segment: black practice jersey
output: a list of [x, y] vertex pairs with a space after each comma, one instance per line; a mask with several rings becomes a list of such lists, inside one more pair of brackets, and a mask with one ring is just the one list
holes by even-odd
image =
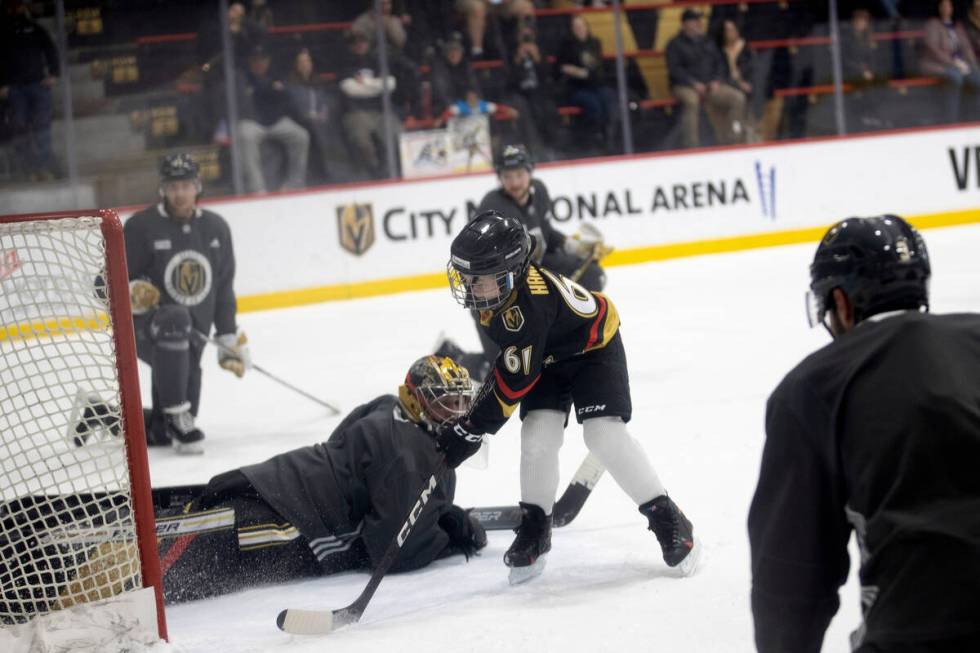
[[784, 378], [768, 401], [766, 421], [767, 436], [757, 488], [749, 516], [753, 584], [752, 601], [758, 651], [819, 652], [826, 627], [839, 606], [838, 587], [846, 581], [849, 564], [846, 545], [853, 528], [861, 551], [860, 576], [866, 642], [905, 643], [980, 634], [980, 314], [936, 315], [906, 312], [864, 322], [807, 358]]
[[195, 329], [209, 335], [213, 323], [217, 334], [235, 333], [237, 306], [233, 288], [235, 261], [229, 227], [223, 218], [212, 212], [200, 209], [190, 221], [183, 224], [168, 217], [162, 203], [134, 214], [123, 225], [129, 278], [149, 281], [161, 291], [160, 304], [179, 304], [189, 309]]
[[532, 179], [528, 201], [524, 205], [520, 205], [500, 187], [486, 194], [479, 205], [478, 212], [494, 210], [506, 217], [517, 219], [523, 224], [535, 241], [535, 248], [531, 258], [538, 263], [546, 252], [561, 250], [567, 237], [551, 225], [552, 207], [550, 197], [546, 187], [540, 180]]
[[[375, 567], [405, 520], [423, 485], [441, 460], [431, 436], [419, 426], [404, 417], [394, 396], [384, 395], [353, 410], [333, 432], [327, 442], [281, 454], [263, 463], [242, 468], [243, 472], [262, 497], [306, 538], [321, 561], [350, 546], [358, 537], [363, 543], [370, 559], [364, 561], [365, 566]], [[438, 519], [450, 509], [455, 490], [455, 472], [449, 469], [440, 478], [428, 504], [402, 548], [392, 571], [402, 571], [424, 567], [439, 557], [449, 544], [449, 536], [438, 524]]]
[[500, 349], [493, 368], [480, 390], [468, 416], [475, 433], [495, 433], [507, 420], [519, 403], [535, 387], [544, 366], [605, 347], [617, 333], [620, 323], [618, 312], [612, 302], [603, 294], [589, 291], [578, 284], [549, 270], [532, 264], [519, 287], [499, 309], [480, 312], [480, 326]]

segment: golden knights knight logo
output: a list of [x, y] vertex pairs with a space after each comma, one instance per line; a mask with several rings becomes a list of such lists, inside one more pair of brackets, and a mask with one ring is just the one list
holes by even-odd
[[502, 315], [503, 324], [508, 331], [517, 332], [521, 330], [525, 322], [524, 317], [519, 306], [513, 306], [507, 309]]
[[366, 252], [375, 242], [375, 234], [372, 204], [347, 204], [336, 208], [340, 243], [343, 248], [353, 254], [359, 256]]
[[175, 254], [168, 262], [164, 274], [164, 284], [168, 293], [175, 302], [185, 306], [194, 306], [203, 301], [210, 291], [212, 284], [212, 271], [210, 262], [204, 255], [194, 250], [185, 250]]

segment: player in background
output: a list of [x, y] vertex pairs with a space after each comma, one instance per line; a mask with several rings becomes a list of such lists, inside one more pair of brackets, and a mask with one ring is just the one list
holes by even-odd
[[559, 480], [559, 454], [568, 413], [574, 402], [576, 418], [583, 427], [585, 444], [636, 504], [659, 541], [665, 562], [687, 574], [693, 572], [698, 553], [691, 523], [669, 497], [640, 444], [629, 433], [626, 426], [632, 412], [626, 358], [616, 308], [605, 295], [590, 290], [532, 261], [532, 239], [519, 221], [489, 210], [476, 216], [454, 239], [447, 271], [453, 297], [465, 308], [480, 311], [481, 330], [501, 349], [494, 367], [482, 385], [470, 410], [454, 423], [442, 428], [437, 439], [450, 465], [456, 466], [478, 450], [483, 434], [496, 432], [519, 405], [522, 422], [520, 476], [522, 521], [504, 559], [511, 568], [511, 582], [521, 582], [540, 573], [551, 544], [551, 515]]
[[752, 567], [752, 606], [758, 651], [819, 652], [826, 628], [839, 607], [838, 588], [848, 579], [848, 540], [853, 529], [860, 551], [861, 600], [864, 622], [852, 635], [851, 649], [863, 653], [980, 651], [980, 382], [980, 314], [929, 315], [930, 260], [921, 235], [900, 217], [848, 218], [830, 228], [816, 250], [810, 270], [810, 325], [824, 324], [834, 340], [806, 358], [784, 378], [767, 401], [766, 437], [757, 489], [748, 518]]
[[[411, 366], [396, 396], [383, 395], [351, 411], [325, 443], [299, 449], [212, 478], [200, 495], [185, 507], [158, 504], [172, 504], [161, 489], [156, 491], [157, 527], [167, 603], [232, 592], [250, 585], [278, 582], [347, 570], [374, 568], [401, 527], [419, 489], [441, 461], [433, 439], [438, 428], [465, 413], [472, 403], [473, 386], [466, 370], [447, 357], [424, 356]], [[453, 503], [456, 473], [450, 468], [439, 478], [437, 487], [402, 548], [392, 571], [407, 571], [423, 567], [437, 559], [460, 553], [468, 558], [486, 545], [486, 533], [478, 521]]]
[[[605, 284], [605, 274], [598, 262], [611, 252], [596, 229], [583, 229], [581, 234], [568, 236], [554, 228], [551, 197], [544, 183], [533, 176], [534, 165], [532, 157], [523, 144], [507, 145], [501, 154], [500, 161], [496, 169], [500, 186], [486, 194], [479, 205], [477, 214], [492, 210], [520, 221], [533, 239], [534, 245], [531, 258], [534, 263], [572, 279], [591, 291], [601, 291]], [[437, 346], [437, 352], [456, 357], [473, 372], [474, 376], [481, 379], [490, 368], [498, 352], [497, 347], [478, 326], [483, 352], [465, 353], [451, 339], [443, 339]], [[474, 319], [478, 322], [478, 313], [474, 312]]]
[[233, 288], [235, 265], [230, 229], [222, 217], [197, 205], [202, 187], [196, 162], [187, 153], [164, 156], [160, 171], [160, 202], [135, 214], [124, 223], [124, 234], [138, 357], [152, 367], [152, 411], [147, 417], [147, 437], [150, 444], [173, 444], [178, 453], [201, 453], [204, 435], [194, 422], [199, 406], [201, 387], [200, 360], [205, 344], [195, 331], [209, 336], [213, 325], [219, 343], [218, 360], [221, 367], [242, 378], [250, 363], [246, 336], [236, 326], [237, 303]]

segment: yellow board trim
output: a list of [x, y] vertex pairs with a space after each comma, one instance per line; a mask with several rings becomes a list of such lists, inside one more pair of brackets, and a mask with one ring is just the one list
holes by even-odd
[[[605, 267], [628, 265], [696, 256], [819, 241], [832, 223], [821, 226], [660, 245], [628, 249], [618, 249], [602, 262]], [[258, 311], [324, 302], [442, 288], [448, 285], [444, 272], [361, 282], [239, 297], [238, 304], [240, 312]], [[927, 229], [980, 223], [980, 208], [967, 210], [912, 216], [906, 218], [919, 229]]]

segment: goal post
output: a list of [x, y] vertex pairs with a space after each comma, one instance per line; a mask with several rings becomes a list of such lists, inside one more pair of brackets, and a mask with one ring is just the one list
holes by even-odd
[[98, 622], [94, 612], [103, 608], [109, 616], [100, 623], [127, 631], [152, 630], [153, 638], [167, 639], [157, 546], [122, 226], [118, 216], [111, 210], [93, 210], [0, 217], [0, 627], [26, 628], [54, 618], [66, 629], [74, 613], [83, 613], [83, 630]]

